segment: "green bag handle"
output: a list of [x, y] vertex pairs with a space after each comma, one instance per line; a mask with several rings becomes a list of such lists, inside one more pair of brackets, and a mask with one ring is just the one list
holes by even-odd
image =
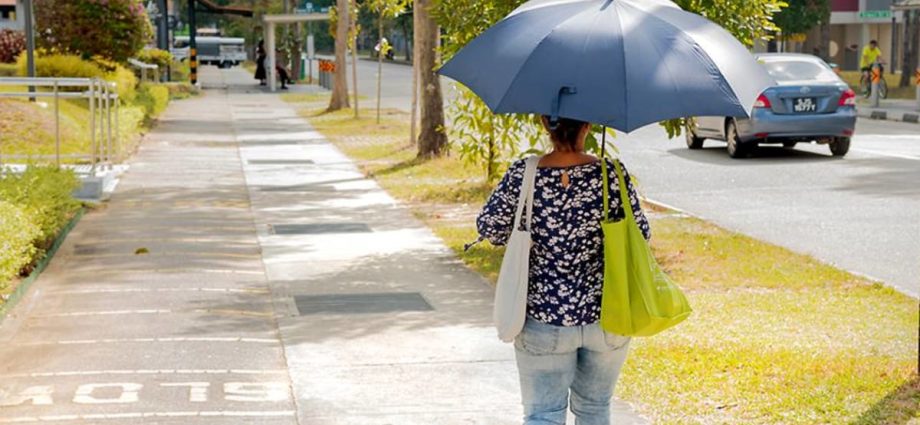
[[[626, 188], [625, 180], [620, 163], [617, 159], [613, 159], [614, 166], [618, 181], [620, 194], [621, 203], [625, 211], [624, 218], [633, 217], [633, 212], [631, 204]], [[602, 166], [603, 192], [604, 222], [609, 221], [609, 188], [607, 168], [606, 159], [601, 158]]]

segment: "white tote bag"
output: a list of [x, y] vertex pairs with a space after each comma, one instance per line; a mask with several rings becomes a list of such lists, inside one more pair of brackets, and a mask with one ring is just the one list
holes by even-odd
[[[529, 277], [529, 260], [532, 243], [531, 234], [531, 226], [533, 202], [534, 183], [537, 167], [540, 157], [531, 157], [526, 160], [526, 165], [513, 224], [513, 230], [506, 247], [499, 275], [495, 294], [493, 318], [500, 339], [505, 342], [512, 342], [522, 330], [526, 319], [527, 296]], [[525, 228], [521, 229], [522, 215]]]

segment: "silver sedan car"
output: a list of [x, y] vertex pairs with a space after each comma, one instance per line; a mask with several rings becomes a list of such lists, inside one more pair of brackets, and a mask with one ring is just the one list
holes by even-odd
[[779, 85], [766, 89], [757, 99], [750, 118], [730, 117], [698, 117], [691, 119], [685, 132], [687, 146], [691, 149], [702, 149], [705, 138], [726, 141], [729, 155], [734, 158], [747, 157], [758, 144], [781, 144], [790, 149], [800, 142], [815, 142], [828, 145], [833, 156], [844, 156], [848, 152], [857, 117], [855, 106], [856, 94], [822, 59], [811, 55], [797, 54], [759, 54], [754, 57], [763, 65]]

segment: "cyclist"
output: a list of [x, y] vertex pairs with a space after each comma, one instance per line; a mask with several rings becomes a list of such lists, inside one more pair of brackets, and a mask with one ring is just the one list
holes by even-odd
[[880, 65], [880, 72], [883, 72], [881, 57], [882, 53], [878, 46], [877, 40], [871, 40], [868, 46], [864, 47], [862, 54], [860, 65], [862, 73], [862, 80], [867, 83], [871, 81], [871, 70], [873, 65], [877, 63]]

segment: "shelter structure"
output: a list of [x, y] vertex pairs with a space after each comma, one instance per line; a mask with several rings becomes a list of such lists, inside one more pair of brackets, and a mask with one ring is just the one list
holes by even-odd
[[276, 51], [275, 28], [277, 24], [290, 24], [302, 22], [322, 21], [329, 20], [329, 13], [298, 13], [296, 14], [285, 14], [265, 15], [263, 16], [265, 35], [264, 39], [267, 56], [267, 62], [265, 66], [268, 79], [268, 86], [271, 91], [277, 91], [277, 77], [276, 68], [277, 58], [275, 53]]

